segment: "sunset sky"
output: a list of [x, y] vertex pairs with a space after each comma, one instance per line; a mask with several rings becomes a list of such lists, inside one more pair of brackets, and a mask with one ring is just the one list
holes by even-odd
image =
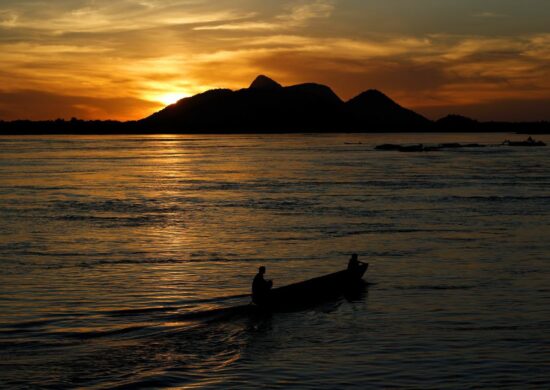
[[215, 87], [245, 88], [257, 74], [266, 74], [284, 85], [313, 81], [329, 85], [344, 100], [370, 88], [379, 89], [401, 104], [434, 119], [450, 113], [464, 114], [482, 120], [550, 120], [550, 0], [312, 0], [308, 1], [242, 0], [65, 0], [45, 1], [1, 0], [0, 8], [0, 119], [48, 119], [77, 117], [87, 119], [139, 119], [181, 98]]

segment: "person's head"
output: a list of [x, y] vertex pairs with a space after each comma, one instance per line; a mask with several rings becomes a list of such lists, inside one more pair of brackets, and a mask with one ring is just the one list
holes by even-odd
[[351, 259], [354, 260], [358, 260], [358, 255], [355, 253], [354, 253], [351, 255]]
[[259, 268], [259, 272], [261, 275], [265, 274], [266, 270], [266, 267], [264, 266], [260, 266]]

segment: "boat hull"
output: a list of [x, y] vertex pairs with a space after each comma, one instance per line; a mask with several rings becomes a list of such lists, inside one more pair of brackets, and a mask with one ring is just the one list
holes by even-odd
[[361, 264], [356, 270], [345, 270], [326, 275], [301, 282], [273, 289], [269, 293], [265, 298], [258, 306], [271, 310], [280, 311], [294, 310], [294, 309], [314, 304], [343, 295], [356, 289], [363, 283], [362, 277], [368, 269], [368, 264]]

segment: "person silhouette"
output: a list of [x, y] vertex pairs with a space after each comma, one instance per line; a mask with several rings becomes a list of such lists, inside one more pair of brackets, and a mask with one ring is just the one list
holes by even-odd
[[358, 270], [359, 267], [365, 263], [358, 261], [358, 255], [355, 253], [353, 253], [348, 263], [348, 268], [347, 266], [348, 271], [352, 271], [353, 272], [357, 270]]
[[265, 280], [264, 275], [266, 271], [266, 266], [260, 266], [258, 272], [253, 280], [252, 287], [252, 301], [256, 304], [261, 304], [265, 303], [270, 289], [271, 289], [274, 283], [270, 280]]

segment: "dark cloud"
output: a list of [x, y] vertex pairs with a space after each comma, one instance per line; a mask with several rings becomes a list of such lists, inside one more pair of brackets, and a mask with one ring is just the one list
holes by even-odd
[[134, 119], [143, 117], [159, 109], [158, 104], [143, 100], [132, 98], [102, 98], [62, 95], [39, 91], [25, 90], [27, 91], [0, 92], [0, 119], [5, 120], [25, 119], [38, 120], [45, 120], [76, 117], [82, 119]]

